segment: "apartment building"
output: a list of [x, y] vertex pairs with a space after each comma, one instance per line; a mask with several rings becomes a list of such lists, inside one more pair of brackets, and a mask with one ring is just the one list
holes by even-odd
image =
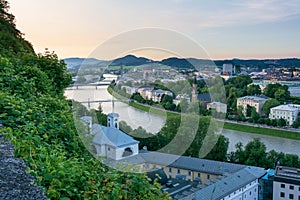
[[298, 117], [298, 114], [300, 109], [300, 105], [292, 104], [288, 104], [286, 105], [282, 105], [275, 107], [271, 108], [270, 111], [269, 118], [272, 119], [278, 119], [282, 118], [282, 119], [286, 120], [286, 121], [288, 125], [292, 125], [294, 121], [296, 121]]

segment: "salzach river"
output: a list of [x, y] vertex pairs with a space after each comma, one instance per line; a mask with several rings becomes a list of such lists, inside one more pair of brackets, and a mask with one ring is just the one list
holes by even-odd
[[[252, 134], [224, 129], [222, 134], [228, 138], [229, 138], [229, 152], [235, 150], [235, 144], [241, 141], [244, 145], [255, 138], [260, 138], [262, 142], [266, 145], [268, 151], [273, 149], [279, 152], [281, 151], [285, 153], [296, 154], [300, 157], [300, 140], [293, 140], [255, 134]], [[150, 113], [144, 112], [129, 106], [125, 103], [119, 102], [114, 102], [114, 111], [120, 114], [120, 120], [124, 121], [133, 128], [135, 129], [141, 126], [149, 132], [154, 134], [159, 131], [164, 124], [166, 120], [166, 118], [162, 116]], [[74, 99], [80, 102], [98, 100], [112, 100], [112, 96], [107, 92], [107, 86], [98, 86], [97, 89], [93, 86], [85, 86], [83, 87], [79, 87], [79, 89], [67, 90], [65, 92], [65, 96], [70, 99]], [[102, 102], [102, 108], [105, 114], [109, 113], [113, 111], [113, 107], [111, 102]], [[97, 109], [100, 103], [91, 103], [89, 107]]]

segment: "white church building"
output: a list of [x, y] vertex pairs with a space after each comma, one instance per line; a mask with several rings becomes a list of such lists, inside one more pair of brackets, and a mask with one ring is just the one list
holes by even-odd
[[[103, 126], [99, 124], [92, 124], [90, 134], [95, 135], [91, 144], [95, 147], [97, 155], [98, 156], [104, 157], [109, 159], [118, 160], [137, 155], [139, 151], [138, 146], [139, 142], [135, 140], [131, 137], [124, 133], [123, 131], [119, 130], [119, 115], [116, 113], [109, 113], [107, 119], [107, 126]], [[86, 122], [87, 117], [83, 117], [82, 120]], [[92, 123], [87, 123], [90, 124]]]

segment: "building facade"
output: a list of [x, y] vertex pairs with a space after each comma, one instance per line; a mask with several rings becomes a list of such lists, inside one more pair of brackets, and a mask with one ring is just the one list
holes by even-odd
[[264, 104], [268, 98], [259, 96], [245, 96], [237, 99], [237, 109], [240, 105], [243, 109], [243, 112], [245, 116], [247, 111], [247, 106], [250, 106], [255, 108], [257, 113], [260, 115], [263, 115], [262, 108]]
[[227, 105], [223, 103], [219, 102], [212, 102], [207, 104], [207, 109], [210, 110], [215, 110], [217, 112], [222, 113], [226, 113], [227, 111]]
[[292, 104], [288, 104], [286, 105], [282, 105], [275, 107], [271, 108], [270, 111], [269, 118], [272, 119], [278, 119], [282, 118], [282, 119], [286, 120], [287, 124], [288, 125], [292, 125], [294, 121], [296, 121], [298, 117], [298, 114], [300, 109], [300, 105]]
[[229, 76], [233, 74], [233, 65], [231, 64], [223, 64], [223, 71], [222, 69], [223, 75], [228, 75]]
[[135, 140], [120, 130], [119, 129], [119, 115], [116, 113], [109, 113], [107, 119], [107, 126], [103, 126], [98, 124], [93, 124], [91, 132], [92, 135], [95, 135], [92, 141], [92, 145], [95, 147], [97, 156], [103, 157], [108, 159], [117, 160], [137, 155], [139, 151], [138, 146], [139, 142]]
[[283, 166], [277, 166], [275, 170], [273, 185], [273, 200], [281, 200], [290, 199], [299, 200], [300, 198], [300, 169], [287, 167]]

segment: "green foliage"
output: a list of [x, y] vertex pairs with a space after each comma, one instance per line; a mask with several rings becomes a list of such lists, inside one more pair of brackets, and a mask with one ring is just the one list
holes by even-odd
[[264, 115], [269, 116], [270, 110], [270, 109], [279, 105], [280, 105], [280, 102], [278, 100], [274, 99], [268, 99], [263, 106], [262, 111], [266, 114]]
[[260, 139], [256, 138], [254, 140], [249, 142], [244, 149], [242, 143], [237, 143], [236, 146], [236, 151], [231, 153], [229, 157], [229, 161], [248, 165], [263, 167], [267, 169], [269, 168], [273, 168], [274, 169], [277, 165], [281, 165], [286, 166], [299, 168], [300, 164], [300, 160], [298, 156], [297, 155], [289, 154], [285, 154], [281, 152], [277, 152], [273, 150], [266, 152], [266, 148], [265, 144], [260, 141]]
[[279, 120], [278, 118], [277, 125], [277, 126], [282, 127], [286, 126], [287, 124], [285, 119], [281, 118]]
[[259, 85], [257, 85], [251, 84], [253, 85], [249, 85], [247, 88], [247, 95], [252, 96], [256, 95], [260, 95], [261, 94], [261, 90]]
[[[0, 119], [5, 127], [2, 132], [15, 146], [15, 156], [23, 158], [29, 168], [28, 172], [35, 176], [38, 185], [42, 186], [48, 199], [167, 199], [166, 195], [162, 194], [158, 184], [151, 185], [144, 174], [124, 173], [108, 168], [93, 157], [86, 148], [77, 132], [72, 113], [71, 102], [66, 100], [62, 95], [65, 88], [70, 82], [70, 77], [63, 62], [58, 60], [55, 54], [47, 52], [43, 55], [35, 55], [29, 43], [22, 39], [21, 34], [15, 27], [13, 20], [13, 16], [7, 13], [8, 4], [5, 0], [0, 0], [0, 49], [1, 53], [0, 60]], [[104, 123], [106, 116], [99, 111], [95, 111], [94, 118]], [[77, 115], [87, 113], [87, 110], [75, 104], [74, 109], [78, 111]], [[6, 37], [9, 32], [11, 38]]]
[[288, 101], [290, 97], [290, 93], [287, 85], [282, 85], [277, 83], [275, 84], [269, 84], [264, 88], [263, 93], [265, 95], [271, 98], [275, 98], [276, 99], [281, 103], [285, 102], [283, 101]]
[[216, 144], [213, 148], [208, 154], [205, 158], [206, 159], [222, 161], [227, 161], [227, 152], [229, 143], [229, 139], [222, 135], [220, 135]]
[[256, 124], [260, 118], [260, 116], [257, 112], [255, 108], [252, 108], [251, 111], [251, 118]]
[[34, 51], [32, 45], [21, 36], [23, 36], [21, 32], [17, 29], [16, 28], [15, 21], [15, 17], [11, 14], [9, 12], [9, 3], [5, 0], [0, 0], [0, 51], [1, 55], [5, 55], [25, 53], [34, 53]]

